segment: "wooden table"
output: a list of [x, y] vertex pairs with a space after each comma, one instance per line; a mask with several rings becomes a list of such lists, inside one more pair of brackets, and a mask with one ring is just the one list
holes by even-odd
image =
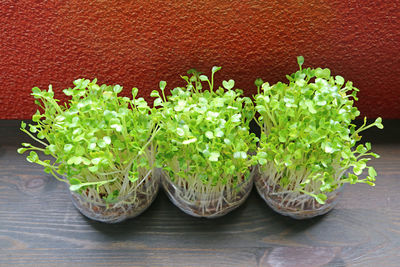
[[273, 212], [254, 191], [243, 206], [223, 218], [210, 220], [193, 218], [184, 214], [169, 202], [163, 191], [149, 209], [138, 217], [119, 224], [109, 225], [88, 220], [75, 209], [70, 201], [66, 186], [44, 173], [40, 167], [27, 162], [23, 156], [17, 154], [16, 150], [20, 143], [30, 139], [19, 132], [19, 121], [0, 121], [0, 266], [14, 266], [23, 264], [37, 266], [86, 266], [90, 265], [119, 266], [400, 266], [400, 121], [386, 121], [384, 131], [371, 130], [366, 138], [373, 141], [373, 149], [382, 156], [371, 163], [379, 171], [376, 188], [365, 185], [346, 186], [341, 200], [335, 209], [325, 216], [305, 221], [296, 221]]

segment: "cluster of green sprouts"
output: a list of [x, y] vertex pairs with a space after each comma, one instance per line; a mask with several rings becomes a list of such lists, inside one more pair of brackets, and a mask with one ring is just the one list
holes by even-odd
[[[32, 89], [32, 94], [43, 112], [37, 111], [33, 118], [33, 124], [21, 123], [21, 130], [27, 134], [41, 146], [23, 142], [23, 148], [18, 149], [18, 153], [30, 152], [26, 160], [42, 165], [47, 173], [52, 174], [56, 179], [69, 183], [71, 191], [76, 191], [85, 195], [94, 202], [114, 203], [122, 198], [126, 203], [134, 202], [135, 198], [131, 197], [146, 179], [151, 178], [156, 149], [153, 140], [157, 130], [156, 123], [150, 114], [151, 110], [143, 98], [135, 98], [138, 92], [136, 88], [132, 89], [133, 100], [127, 97], [119, 97], [122, 87], [118, 85], [112, 86], [98, 85], [96, 80], [79, 79], [74, 82], [75, 87], [62, 91], [72, 98], [63, 105], [59, 105], [51, 86], [46, 90], [41, 90], [36, 87]], [[55, 160], [41, 160], [36, 151], [52, 156]]]
[[[367, 162], [373, 157], [379, 156], [371, 151], [371, 144], [355, 144], [361, 139], [360, 132], [374, 126], [383, 128], [380, 117], [374, 123], [367, 125], [365, 119], [363, 125], [357, 129], [352, 122], [360, 113], [357, 108], [353, 106], [358, 89], [349, 81], [345, 83], [343, 77], [339, 76], [332, 77], [329, 69], [320, 69], [302, 68], [304, 57], [297, 57], [300, 68], [297, 72], [287, 76], [288, 84], [280, 82], [271, 86], [258, 78], [255, 83], [259, 91], [255, 97], [255, 107], [260, 116], [256, 119], [261, 129], [261, 135], [258, 153], [254, 158], [261, 166], [261, 172], [268, 180], [268, 184], [272, 186], [274, 192], [286, 193], [291, 192], [313, 196], [322, 205], [326, 200], [326, 193], [333, 191], [346, 183], [363, 183], [374, 185], [376, 173], [373, 167], [367, 166]], [[367, 167], [369, 176], [363, 179], [358, 178]]]
[[[31, 151], [26, 160], [42, 165], [45, 171], [70, 185], [70, 190], [85, 194], [94, 201], [105, 201], [110, 204], [135, 192], [144, 181], [152, 176], [155, 165], [162, 168], [166, 176], [183, 188], [188, 188], [188, 194], [229, 191], [247, 180], [253, 165], [261, 165], [261, 173], [276, 192], [294, 192], [299, 195], [310, 195], [321, 204], [326, 201], [326, 193], [334, 191], [345, 183], [366, 183], [374, 186], [376, 171], [366, 163], [378, 154], [372, 153], [370, 143], [356, 145], [361, 138], [360, 132], [374, 126], [382, 128], [381, 117], [367, 126], [366, 121], [358, 130], [352, 121], [361, 113], [353, 106], [358, 89], [340, 76], [332, 77], [329, 69], [302, 68], [304, 57], [298, 57], [299, 71], [287, 77], [290, 83], [267, 84], [260, 79], [256, 79], [257, 93], [254, 106], [252, 99], [243, 96], [243, 90], [234, 89], [235, 81], [222, 81], [222, 86], [214, 87], [214, 75], [221, 67], [213, 67], [210, 78], [193, 69], [188, 72], [189, 76], [182, 76], [188, 85], [173, 89], [167, 98], [165, 92], [166, 82], [160, 81], [160, 91], [154, 90], [150, 95], [155, 98], [152, 110], [143, 98], [136, 98], [138, 89], [132, 89], [132, 98], [117, 96], [123, 90], [121, 86], [97, 85], [96, 80], [79, 79], [74, 82], [75, 87], [63, 91], [71, 99], [60, 106], [50, 85], [49, 90], [32, 89], [32, 94], [40, 108], [33, 117], [33, 124], [21, 123], [21, 130], [42, 146], [26, 143], [17, 152]], [[261, 128], [261, 139], [249, 132], [249, 124], [254, 118]], [[55, 160], [41, 160], [36, 151], [52, 156]], [[365, 168], [369, 175], [363, 179], [359, 178]], [[256, 110], [260, 116], [255, 116]]]
[[234, 88], [234, 80], [223, 81], [221, 86], [214, 90], [214, 75], [221, 67], [213, 67], [210, 79], [193, 69], [188, 71], [189, 76], [181, 76], [188, 84], [184, 87], [178, 87], [173, 89], [170, 96], [166, 98], [164, 92], [166, 83], [161, 81], [160, 86], [162, 97], [158, 91], [152, 91], [151, 96], [156, 98], [154, 102], [155, 106], [160, 106], [159, 110], [160, 131], [156, 138], [158, 147], [157, 156], [157, 165], [161, 167], [171, 180], [183, 187], [189, 187], [188, 194], [195, 192], [203, 192], [204, 188], [221, 193], [228, 189], [232, 190], [236, 185], [245, 181], [249, 178], [251, 166], [251, 158], [247, 152], [256, 150], [257, 137], [249, 132], [249, 123], [254, 117], [254, 107], [250, 98], [242, 96], [244, 91]]

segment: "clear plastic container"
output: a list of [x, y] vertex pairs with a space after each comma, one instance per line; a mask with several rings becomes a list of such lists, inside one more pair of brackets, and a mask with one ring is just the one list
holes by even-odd
[[97, 195], [96, 199], [93, 197], [89, 198], [87, 195], [87, 191], [85, 191], [80, 194], [76, 192], [70, 191], [73, 204], [81, 213], [90, 219], [106, 223], [117, 223], [137, 216], [146, 210], [154, 200], [158, 193], [160, 176], [153, 170], [152, 175], [147, 178], [131, 193], [123, 197], [112, 203], [106, 203], [104, 199], [100, 199]]
[[162, 185], [170, 200], [180, 209], [189, 215], [196, 217], [215, 218], [220, 217], [239, 207], [247, 198], [252, 189], [255, 170], [254, 168], [247, 179], [234, 188], [222, 187], [225, 188], [221, 191], [221, 187], [215, 187], [203, 185], [194, 192], [194, 190], [188, 191], [188, 183], [184, 186], [178, 186], [177, 184], [170, 180], [169, 176], [164, 172], [162, 172], [161, 179]]
[[268, 183], [268, 178], [258, 174], [255, 179], [255, 185], [259, 194], [274, 211], [280, 214], [291, 217], [298, 220], [311, 218], [328, 213], [331, 210], [335, 207], [342, 192], [343, 186], [332, 192], [326, 193], [327, 197], [325, 204], [320, 204], [312, 197], [308, 195], [297, 193], [299, 192], [281, 192], [274, 190], [274, 187]]

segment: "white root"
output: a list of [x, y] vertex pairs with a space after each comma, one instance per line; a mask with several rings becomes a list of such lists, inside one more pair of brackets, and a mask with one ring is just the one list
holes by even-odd
[[[320, 208], [324, 205], [319, 204], [314, 198], [300, 191], [300, 184], [305, 182], [307, 179], [311, 181], [305, 185], [304, 190], [316, 194], [322, 193], [319, 191], [315, 191], [315, 189], [319, 189], [320, 185], [320, 180], [310, 178], [310, 172], [306, 170], [296, 171], [283, 170], [279, 171], [276, 169], [274, 163], [268, 163], [260, 168], [260, 178], [256, 181], [258, 188], [264, 188], [260, 191], [263, 191], [264, 197], [272, 200], [281, 208], [294, 211], [294, 210], [301, 211], [307, 209], [314, 210]], [[337, 171], [335, 177], [334, 177], [338, 184], [340, 179], [345, 172], [338, 164], [335, 168]], [[281, 179], [289, 174], [288, 178], [290, 182], [286, 185], [281, 185]], [[332, 192], [327, 194], [331, 198], [337, 193]]]
[[211, 183], [205, 184], [199, 179], [192, 177], [190, 179], [186, 179], [179, 177], [175, 177], [173, 183], [166, 172], [162, 173], [164, 177], [163, 181], [168, 194], [174, 198], [183, 209], [188, 209], [200, 216], [214, 216], [225, 212], [239, 205], [245, 198], [251, 189], [253, 172], [248, 179], [244, 180], [238, 185], [237, 190], [232, 188], [232, 184], [227, 183], [227, 184], [218, 183], [215, 185], [211, 185]]
[[[117, 179], [112, 185], [110, 184], [105, 188], [101, 188], [99, 193], [96, 188], [90, 187], [86, 188], [81, 194], [71, 192], [74, 201], [79, 209], [87, 216], [93, 218], [97, 218], [108, 221], [118, 220], [119, 217], [126, 217], [130, 214], [134, 214], [138, 213], [149, 205], [154, 199], [159, 186], [159, 178], [154, 174], [153, 170], [140, 170], [139, 173], [140, 178], [133, 184], [129, 186], [132, 189], [124, 192], [118, 196], [115, 203], [108, 203], [103, 199], [101, 198], [102, 194], [111, 193], [115, 190], [122, 188], [123, 179]], [[122, 176], [125, 174], [118, 174]]]

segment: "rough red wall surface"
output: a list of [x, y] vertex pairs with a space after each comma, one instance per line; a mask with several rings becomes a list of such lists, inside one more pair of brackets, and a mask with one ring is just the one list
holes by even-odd
[[158, 0], [136, 1], [114, 0], [26, 1], [1, 0], [0, 8], [0, 119], [29, 119], [36, 109], [30, 94], [32, 86], [45, 88], [51, 83], [55, 89], [56, 96], [64, 100], [62, 89], [72, 86], [72, 81], [80, 77], [97, 78], [102, 83], [119, 83], [125, 87], [124, 94], [128, 95], [132, 87], [138, 87], [142, 96], [149, 100], [150, 91], [157, 88], [159, 80], [167, 80], [169, 88], [183, 84], [179, 77], [192, 67], [207, 73], [214, 64], [224, 67], [216, 77], [220, 79], [235, 79], [237, 85], [250, 95], [255, 92], [254, 79], [260, 77], [270, 82], [285, 80], [285, 75], [297, 70], [296, 55], [303, 55], [306, 60], [305, 66], [326, 67], [352, 81], [360, 89], [358, 106], [363, 115], [371, 117], [400, 118], [400, 11], [399, 2], [390, 0], [346, 1], [337, 0], [237, 1], [218, 0], [198, 1], [166, 1]]

